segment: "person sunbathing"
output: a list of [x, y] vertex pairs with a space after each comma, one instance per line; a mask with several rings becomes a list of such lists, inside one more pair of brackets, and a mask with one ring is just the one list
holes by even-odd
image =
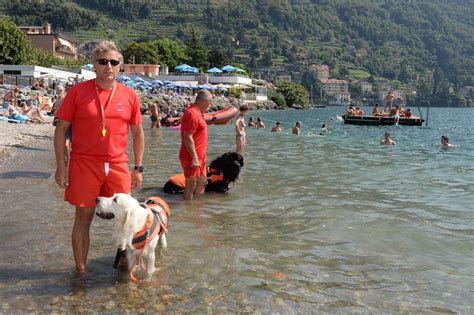
[[379, 109], [379, 105], [380, 104], [376, 103], [373, 108], [372, 115], [373, 116], [377, 116], [375, 117], [382, 116], [382, 111], [381, 113]]

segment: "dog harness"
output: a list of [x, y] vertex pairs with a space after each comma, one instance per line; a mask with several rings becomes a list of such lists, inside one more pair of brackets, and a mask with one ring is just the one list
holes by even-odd
[[142, 249], [158, 235], [160, 236], [167, 231], [168, 222], [169, 214], [169, 209], [166, 203], [162, 202], [161, 198], [153, 197], [145, 201], [145, 209], [149, 212], [147, 216], [146, 221], [144, 225], [141, 230], [135, 233], [132, 240], [132, 244], [135, 249]]
[[[214, 183], [220, 181], [224, 181], [224, 178], [223, 173], [216, 169], [208, 167], [207, 168], [207, 173], [208, 183]], [[180, 188], [183, 189], [185, 188], [185, 178], [184, 174], [178, 174], [169, 178], [169, 182], [170, 181], [175, 185]]]
[[148, 214], [144, 225], [141, 230], [135, 233], [131, 243], [135, 249], [140, 250], [140, 253], [135, 260], [129, 272], [130, 279], [133, 281], [138, 281], [133, 274], [134, 267], [139, 260], [147, 245], [158, 235], [159, 239], [167, 230], [168, 226], [168, 221], [170, 214], [170, 210], [168, 204], [158, 197], [151, 197], [144, 202], [144, 204], [139, 204], [148, 211]]

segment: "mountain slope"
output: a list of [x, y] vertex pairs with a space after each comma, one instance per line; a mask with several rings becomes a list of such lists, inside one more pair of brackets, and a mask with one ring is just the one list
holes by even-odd
[[399, 1], [376, 0], [219, 0], [197, 1], [173, 0], [149, 1], [118, 0], [114, 1], [84, 0], [24, 1], [2, 1], [0, 3], [0, 14], [9, 16], [18, 24], [42, 23], [45, 19], [52, 22], [54, 27], [68, 31], [81, 40], [91, 40], [99, 38], [110, 38], [123, 44], [131, 40], [143, 40], [161, 37], [169, 37], [186, 42], [191, 29], [195, 28], [207, 45], [222, 47], [236, 60], [248, 64], [255, 72], [272, 73], [283, 70], [304, 72], [309, 64], [325, 63], [330, 65], [334, 76], [343, 76], [347, 74], [370, 74], [409, 83], [420, 75], [432, 76], [434, 70], [455, 85], [474, 84], [474, 4], [472, 0]]

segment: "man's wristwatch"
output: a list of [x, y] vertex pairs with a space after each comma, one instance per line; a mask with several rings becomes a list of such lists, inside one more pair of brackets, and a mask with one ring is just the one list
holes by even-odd
[[134, 170], [138, 170], [140, 173], [144, 173], [143, 172], [145, 168], [142, 164], [141, 166], [136, 166], [135, 165]]

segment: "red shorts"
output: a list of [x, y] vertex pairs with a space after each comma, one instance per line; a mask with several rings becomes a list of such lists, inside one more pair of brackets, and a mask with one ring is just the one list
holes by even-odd
[[203, 177], [207, 177], [206, 162], [204, 159], [199, 167], [193, 166], [191, 162], [183, 161], [181, 161], [181, 162], [184, 172], [185, 177], [190, 178]]
[[69, 166], [69, 178], [68, 176], [69, 185], [65, 191], [64, 200], [75, 206], [82, 207], [92, 207], [96, 205], [96, 198], [100, 196], [106, 197], [110, 197], [115, 193], [130, 193], [131, 187], [131, 178], [127, 162], [121, 163], [109, 163], [101, 161], [82, 159], [71, 159]]

